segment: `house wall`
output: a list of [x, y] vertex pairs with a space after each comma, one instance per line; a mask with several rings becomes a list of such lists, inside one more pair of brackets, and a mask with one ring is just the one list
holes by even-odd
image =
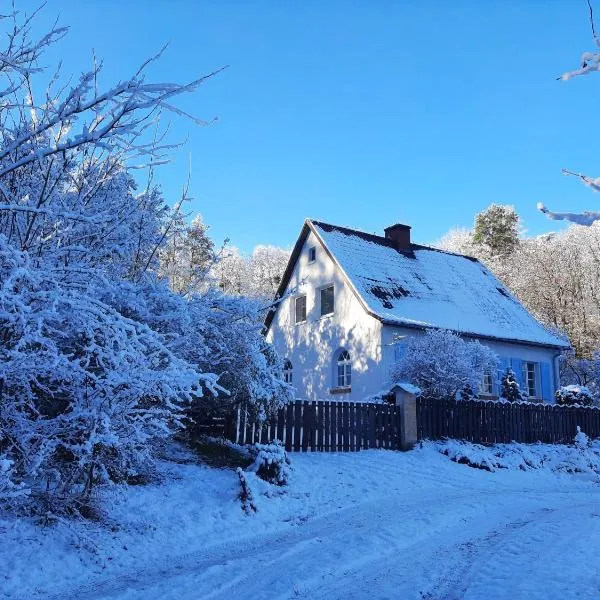
[[[280, 303], [267, 335], [280, 355], [290, 360], [293, 366], [293, 381], [297, 398], [313, 400], [326, 400], [331, 399], [356, 401], [381, 391], [381, 370], [376, 367], [381, 361], [381, 323], [366, 313], [355, 295], [345, 282], [343, 276], [314, 235], [310, 231], [297, 261], [286, 292], [294, 291]], [[352, 383], [350, 393], [332, 394], [331, 390], [335, 387], [336, 361], [341, 349], [349, 350], [352, 362]], [[334, 287], [335, 309], [332, 315], [320, 317], [320, 289], [332, 283]], [[307, 297], [307, 319], [305, 323], [294, 324], [294, 297], [305, 293]], [[316, 248], [316, 260], [311, 264], [308, 260], [308, 250], [311, 246]]]
[[[554, 394], [557, 388], [558, 380], [557, 364], [555, 359], [559, 352], [556, 348], [552, 348], [482, 339], [478, 341], [492, 349], [498, 354], [500, 361], [499, 371], [496, 375], [494, 385], [494, 394], [498, 397], [499, 378], [509, 365], [515, 372], [521, 386], [525, 386], [522, 380], [522, 362], [533, 362], [538, 365], [536, 386], [539, 391], [539, 398], [547, 402], [554, 402]], [[407, 336], [420, 334], [420, 330], [384, 325], [382, 329], [382, 371], [388, 373], [393, 363], [401, 353], [402, 341]]]

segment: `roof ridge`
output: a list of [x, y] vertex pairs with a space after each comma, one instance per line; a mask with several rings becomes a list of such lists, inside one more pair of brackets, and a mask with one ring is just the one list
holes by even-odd
[[[387, 237], [371, 233], [358, 229], [337, 225], [314, 219], [308, 218], [306, 220], [318, 226], [325, 226], [325, 228], [331, 228], [347, 234], [357, 234], [362, 238], [373, 238], [371, 241], [395, 248], [394, 242]], [[433, 246], [411, 242], [410, 246], [410, 250], [415, 249], [420, 249], [433, 251], [464, 258], [468, 260], [482, 264], [476, 257], [451, 251]]]

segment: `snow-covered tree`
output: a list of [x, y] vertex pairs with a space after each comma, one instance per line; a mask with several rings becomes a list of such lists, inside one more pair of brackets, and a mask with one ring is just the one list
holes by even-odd
[[289, 250], [273, 246], [260, 245], [255, 247], [249, 260], [249, 273], [250, 275], [249, 286], [247, 294], [252, 297], [267, 301], [272, 300], [275, 296], [291, 254]]
[[453, 332], [442, 330], [428, 330], [421, 335], [410, 336], [407, 340], [403, 356], [393, 365], [390, 376], [393, 383], [408, 382], [420, 388], [424, 397], [439, 399], [453, 399], [468, 386], [473, 390], [478, 390], [485, 374], [496, 372], [498, 357], [492, 350], [476, 341], [466, 341]]
[[501, 377], [500, 396], [501, 398], [510, 402], [516, 402], [526, 400], [526, 395], [521, 389], [514, 372], [511, 368], [507, 368]]
[[481, 247], [492, 257], [504, 257], [512, 254], [518, 245], [520, 230], [519, 218], [513, 206], [492, 204], [484, 211], [476, 215], [473, 236], [473, 242]]
[[214, 243], [208, 235], [208, 227], [198, 213], [188, 225], [183, 215], [179, 214], [172, 224], [170, 235], [160, 252], [160, 271], [169, 281], [173, 290], [179, 293], [190, 293], [206, 289], [208, 274], [216, 259]]
[[474, 242], [473, 237], [473, 230], [466, 228], [452, 228], [437, 241], [435, 246], [444, 250], [458, 254], [470, 256], [478, 258], [481, 253], [481, 247]]
[[209, 277], [213, 286], [217, 287], [225, 293], [232, 295], [242, 295], [259, 300], [266, 304], [274, 298], [282, 278], [290, 256], [290, 251], [279, 247], [259, 245], [253, 251], [250, 257], [246, 257], [235, 246], [226, 246], [218, 255], [211, 269]]
[[243, 295], [247, 292], [248, 279], [248, 273], [247, 262], [239, 249], [233, 246], [225, 246], [219, 255], [211, 271], [211, 278], [217, 287], [226, 294], [233, 295]]
[[[188, 116], [172, 104], [177, 95], [196, 89], [207, 77], [185, 85], [146, 82], [147, 60], [133, 76], [103, 91], [98, 86], [100, 62], [72, 84], [45, 74], [51, 82], [48, 90], [36, 95], [36, 76], [44, 75], [42, 52], [67, 32], [58, 26], [38, 39], [31, 41], [32, 19], [13, 13], [0, 19], [7, 26], [0, 64], [0, 275], [0, 506], [48, 515], [83, 513], [97, 484], [150, 476], [155, 443], [181, 428], [190, 407], [244, 400], [265, 413], [286, 400], [290, 391], [281, 379], [280, 361], [262, 337], [254, 304], [243, 298], [233, 299], [213, 291], [195, 291], [192, 280], [204, 270], [213, 247], [200, 220], [187, 227], [185, 253], [188, 264], [180, 287], [187, 295], [177, 294], [159, 274], [159, 258], [179, 229], [183, 198], [171, 209], [150, 177], [140, 190], [131, 168], [159, 164], [170, 147], [160, 135], [149, 135], [159, 111]], [[227, 391], [219, 378], [232, 388]]]

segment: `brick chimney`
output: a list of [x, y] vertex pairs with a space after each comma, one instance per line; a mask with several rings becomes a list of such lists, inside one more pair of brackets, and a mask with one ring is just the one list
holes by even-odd
[[411, 234], [410, 236], [411, 227], [403, 224], [395, 224], [385, 228], [385, 237], [394, 242], [396, 248], [399, 250], [409, 249], [411, 242]]

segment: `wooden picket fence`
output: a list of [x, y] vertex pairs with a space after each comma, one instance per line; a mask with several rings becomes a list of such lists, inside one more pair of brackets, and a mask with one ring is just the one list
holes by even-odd
[[491, 401], [460, 401], [417, 398], [417, 433], [419, 439], [433, 439], [452, 438], [487, 444], [517, 442], [572, 443], [578, 427], [592, 438], [600, 437], [600, 408], [592, 407], [567, 407], [547, 404], [495, 402]]
[[267, 443], [279, 439], [288, 451], [304, 451], [347, 452], [370, 448], [400, 449], [402, 425], [399, 407], [383, 404], [324, 401], [294, 401], [279, 410], [273, 418], [261, 424], [250, 418], [243, 406], [238, 407], [233, 416], [234, 422], [225, 428], [232, 433], [230, 440], [240, 444]]

